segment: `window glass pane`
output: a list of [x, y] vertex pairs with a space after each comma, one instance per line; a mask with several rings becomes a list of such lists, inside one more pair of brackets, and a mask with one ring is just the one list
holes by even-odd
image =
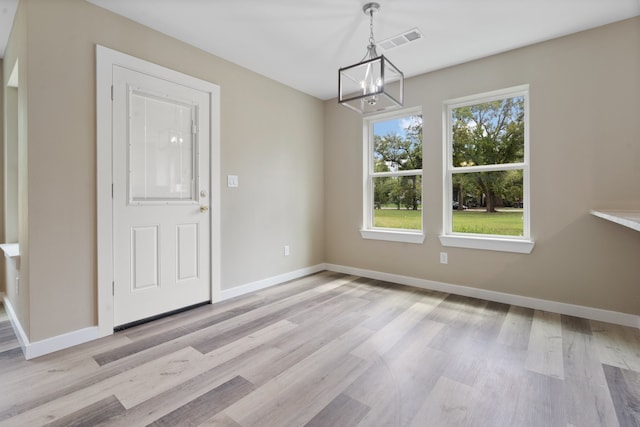
[[377, 228], [392, 228], [422, 230], [422, 206], [421, 202], [422, 186], [422, 177], [419, 175], [409, 175], [411, 176], [391, 177], [373, 177], [373, 184], [374, 201], [373, 212], [373, 226]]
[[373, 152], [374, 172], [398, 171], [407, 170], [422, 169], [422, 119], [421, 115], [415, 115], [375, 122], [373, 126], [374, 139], [373, 144]]
[[476, 104], [452, 109], [452, 167], [517, 163], [524, 161], [524, 96], [518, 96], [501, 100]]
[[132, 201], [175, 201], [194, 200], [195, 190], [195, 157], [194, 140], [192, 132], [193, 107], [132, 91], [130, 101], [130, 197]]
[[453, 174], [451, 191], [452, 197], [451, 205], [452, 213], [452, 232], [457, 233], [486, 234], [508, 236], [523, 236], [524, 231], [523, 208], [523, 170], [516, 170]]

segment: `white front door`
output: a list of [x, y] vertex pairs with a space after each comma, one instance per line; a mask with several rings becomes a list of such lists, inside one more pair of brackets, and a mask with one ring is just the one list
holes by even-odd
[[118, 66], [113, 66], [113, 199], [114, 327], [211, 300], [210, 241], [210, 152], [210, 99], [208, 93]]

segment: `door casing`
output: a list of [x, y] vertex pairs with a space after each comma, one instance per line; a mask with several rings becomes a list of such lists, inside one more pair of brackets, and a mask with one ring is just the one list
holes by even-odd
[[96, 92], [97, 147], [96, 151], [97, 177], [97, 261], [98, 333], [100, 337], [112, 334], [114, 325], [113, 304], [114, 261], [113, 252], [113, 181], [112, 130], [113, 126], [112, 107], [112, 98], [113, 66], [116, 65], [193, 88], [209, 94], [210, 102], [210, 170], [211, 174], [210, 190], [211, 294], [212, 302], [220, 301], [221, 263], [220, 236], [220, 89], [217, 85], [102, 46], [96, 45]]

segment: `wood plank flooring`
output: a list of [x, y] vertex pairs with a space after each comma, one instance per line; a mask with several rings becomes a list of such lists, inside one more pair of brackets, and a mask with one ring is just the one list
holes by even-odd
[[329, 272], [323, 272], [235, 299], [202, 307], [119, 332], [106, 338], [25, 362], [9, 323], [0, 321], [0, 426], [268, 426], [640, 426], [640, 330], [545, 312]]

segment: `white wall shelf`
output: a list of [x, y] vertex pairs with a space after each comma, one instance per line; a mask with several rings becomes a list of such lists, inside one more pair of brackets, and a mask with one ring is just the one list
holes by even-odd
[[20, 255], [19, 250], [19, 244], [17, 243], [3, 243], [5, 244], [0, 244], [0, 250], [4, 252], [6, 258], [18, 257]]
[[640, 211], [611, 211], [607, 210], [601, 211], [592, 210], [591, 214], [597, 217], [622, 225], [640, 232]]

